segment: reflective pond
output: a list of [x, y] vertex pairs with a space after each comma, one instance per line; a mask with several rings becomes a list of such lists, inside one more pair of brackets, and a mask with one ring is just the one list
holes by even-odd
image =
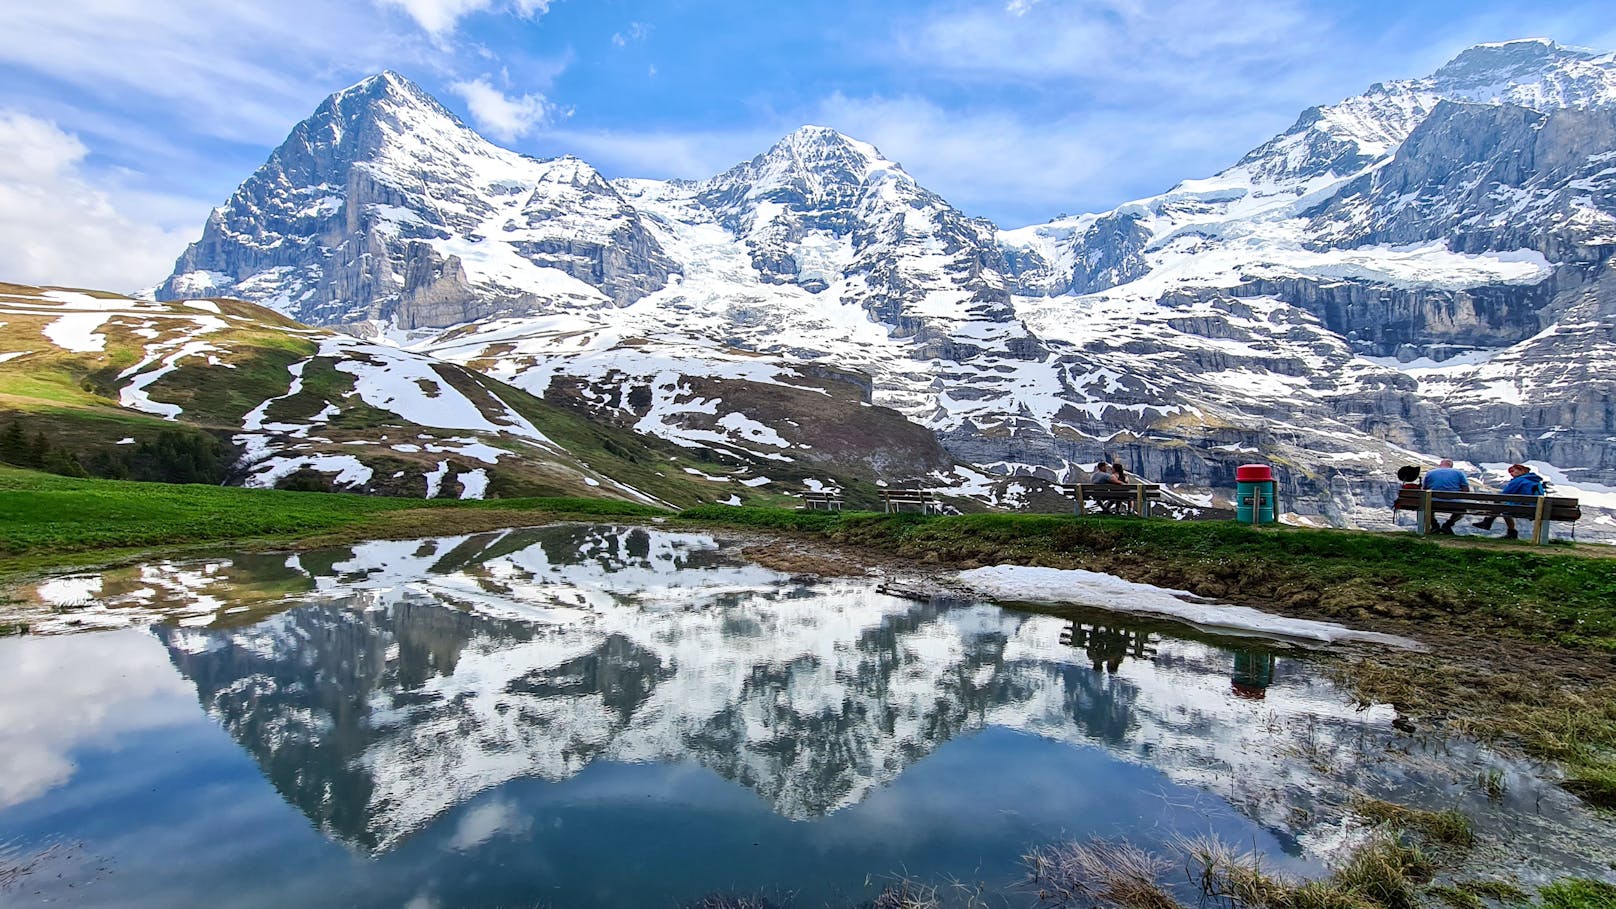
[[[1465, 809], [1510, 845], [1526, 870], [1598, 865], [1571, 830], [1607, 831], [1529, 769], [1453, 743], [1423, 744], [1396, 729], [1391, 708], [1354, 706], [1311, 661], [1261, 643], [1189, 638], [1099, 612], [1043, 616], [971, 601], [916, 602], [879, 593], [874, 579], [797, 579], [744, 561], [708, 536], [605, 526], [563, 526], [287, 555], [238, 555], [49, 580], [33, 596], [54, 612], [35, 631], [93, 630], [0, 640], [0, 903], [125, 906], [687, 906], [718, 894], [761, 896], [777, 906], [859, 906], [899, 878], [986, 886], [1000, 904], [1033, 905], [1019, 856], [1063, 838], [1123, 838], [1148, 847], [1207, 832], [1266, 854], [1272, 868], [1315, 874], [1355, 831], [1343, 808], [1354, 791]], [[1473, 781], [1483, 771], [1507, 775], [1506, 797], [1489, 801]]]

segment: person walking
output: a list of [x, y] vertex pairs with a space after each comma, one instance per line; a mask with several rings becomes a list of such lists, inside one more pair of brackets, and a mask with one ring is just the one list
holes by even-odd
[[[1450, 459], [1442, 459], [1437, 468], [1427, 472], [1422, 482], [1422, 489], [1443, 492], [1471, 492], [1468, 479], [1463, 472], [1454, 467], [1454, 462]], [[1455, 510], [1440, 526], [1436, 526], [1434, 511], [1430, 516], [1427, 532], [1452, 535], [1454, 525], [1466, 513], [1462, 510]]]
[[[1546, 484], [1544, 479], [1524, 464], [1516, 463], [1507, 468], [1511, 478], [1500, 492], [1505, 495], [1519, 495], [1542, 496], [1546, 494]], [[1519, 535], [1514, 517], [1504, 516], [1506, 530], [1503, 539], [1518, 539]], [[1496, 516], [1490, 515], [1470, 525], [1478, 529], [1489, 530], [1492, 526]]]

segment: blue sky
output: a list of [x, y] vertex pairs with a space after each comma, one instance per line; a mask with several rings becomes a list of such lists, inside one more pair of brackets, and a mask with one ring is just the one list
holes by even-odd
[[0, 279], [133, 289], [159, 281], [207, 216], [325, 95], [386, 67], [411, 77], [497, 143], [534, 155], [578, 154], [610, 176], [705, 177], [750, 157], [804, 122], [828, 125], [871, 142], [965, 212], [1015, 227], [1069, 212], [1100, 210], [1218, 170], [1291, 123], [1302, 109], [1357, 93], [1373, 81], [1425, 75], [1469, 44], [1538, 35], [1601, 49], [1616, 49], [1616, 25], [1602, 3], [1378, 2], [1291, 0], [994, 0], [929, 3], [571, 0], [164, 0], [56, 0], [0, 4], [0, 165]]

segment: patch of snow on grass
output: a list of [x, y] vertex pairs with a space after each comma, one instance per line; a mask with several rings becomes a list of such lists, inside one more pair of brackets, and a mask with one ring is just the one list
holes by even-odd
[[1360, 641], [1418, 650], [1421, 645], [1406, 638], [1351, 629], [1339, 624], [1281, 617], [1247, 607], [1193, 601], [1191, 593], [1130, 582], [1111, 575], [1083, 570], [997, 565], [960, 572], [960, 579], [982, 594], [1001, 600], [1050, 603], [1078, 603], [1118, 612], [1148, 614], [1173, 618], [1203, 629], [1281, 639], [1325, 643]]
[[335, 474], [332, 485], [340, 487], [355, 487], [362, 486], [370, 481], [373, 475], [373, 470], [352, 455], [302, 455], [270, 458], [255, 466], [243, 485], [250, 488], [272, 488], [282, 479], [304, 468], [320, 473]]
[[39, 585], [36, 589], [36, 594], [41, 601], [56, 607], [82, 607], [93, 601], [102, 589], [102, 578], [98, 576], [69, 576], [50, 580]]
[[288, 371], [292, 378], [288, 391], [284, 394], [267, 399], [243, 417], [242, 428], [251, 431], [261, 431], [264, 427], [264, 422], [268, 409], [274, 402], [295, 396], [301, 392], [303, 387], [303, 373], [310, 360], [302, 360], [289, 365]]
[[[511, 452], [488, 445], [472, 438], [450, 438], [441, 444], [427, 444], [424, 450], [434, 453], [454, 453], [477, 459], [488, 464], [497, 464], [498, 458]], [[397, 451], [400, 446], [394, 446]]]
[[449, 461], [439, 461], [435, 469], [424, 474], [426, 485], [424, 498], [431, 499], [437, 496], [443, 480], [447, 475], [449, 470]]
[[490, 395], [490, 400], [498, 402], [497, 421], [484, 414], [479, 406], [437, 374], [431, 358], [387, 346], [367, 343], [349, 338], [322, 339], [320, 355], [338, 359], [336, 369], [354, 376], [354, 390], [366, 404], [392, 412], [410, 422], [425, 426], [513, 434], [547, 445], [551, 442], [529, 421]]
[[166, 357], [160, 367], [139, 374], [127, 385], [120, 389], [119, 402], [121, 406], [136, 410], [161, 416], [166, 420], [175, 421], [183, 412], [181, 406], [152, 400], [145, 390], [159, 379], [179, 368], [179, 361], [186, 357], [218, 349], [205, 341], [190, 341]]
[[480, 468], [459, 474], [458, 479], [462, 487], [460, 499], [484, 499], [487, 490], [488, 480], [486, 470]]
[[106, 335], [95, 332], [111, 317], [111, 313], [99, 312], [80, 313], [76, 312], [61, 316], [41, 331], [44, 337], [63, 349], [73, 352], [101, 352], [105, 350]]

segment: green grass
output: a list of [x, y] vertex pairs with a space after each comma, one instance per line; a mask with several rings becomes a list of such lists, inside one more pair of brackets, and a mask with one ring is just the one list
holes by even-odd
[[1616, 909], [1616, 885], [1587, 879], [1569, 879], [1544, 887], [1539, 894], [1538, 909]]
[[422, 517], [412, 525], [417, 535], [427, 535], [478, 513], [499, 512], [502, 517], [570, 515], [611, 517], [666, 514], [659, 509], [620, 501], [559, 497], [477, 501], [414, 499], [71, 478], [18, 469], [0, 468], [0, 556], [12, 556], [0, 569], [39, 570], [71, 553], [261, 539], [297, 539], [345, 529], [399, 530], [379, 523], [386, 515], [412, 512]]

